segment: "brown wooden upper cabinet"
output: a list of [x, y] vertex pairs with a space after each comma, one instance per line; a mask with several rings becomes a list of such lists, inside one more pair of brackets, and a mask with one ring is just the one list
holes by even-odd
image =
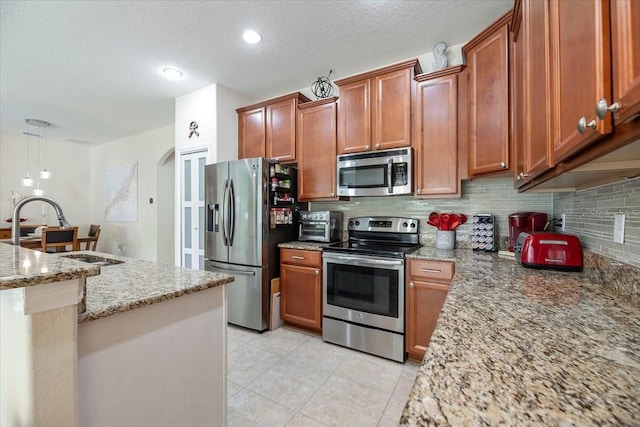
[[319, 200], [337, 200], [336, 194], [337, 104], [337, 97], [332, 97], [298, 105], [298, 199], [302, 201]]
[[279, 160], [283, 162], [296, 162], [296, 136], [297, 108], [300, 103], [308, 102], [309, 98], [297, 92], [249, 106], [237, 109], [238, 117], [238, 158], [266, 157]]
[[[515, 186], [525, 190], [549, 181], [543, 188], [553, 188], [554, 181], [559, 188], [569, 187], [581, 181], [560, 176], [576, 168], [635, 140], [640, 134], [638, 118], [640, 114], [640, 2], [633, 0], [516, 0], [514, 7], [511, 54], [513, 61], [511, 68], [513, 115], [513, 141], [516, 164], [514, 168]], [[597, 171], [597, 166], [592, 166], [590, 170]], [[584, 186], [589, 175], [585, 175]]]
[[615, 110], [614, 117], [614, 125], [619, 125], [632, 119], [640, 114], [640, 2], [636, 0], [611, 0], [611, 31], [613, 86], [613, 96], [611, 100], [607, 99], [598, 103], [599, 110], [606, 115], [606, 110]]
[[415, 109], [416, 115], [412, 145], [414, 149], [415, 191], [416, 197], [431, 198], [460, 197], [460, 180], [458, 170], [458, 79], [459, 73], [466, 67], [462, 65], [434, 72], [416, 76], [417, 86], [416, 104]]
[[468, 150], [468, 165], [470, 177], [510, 170], [509, 85], [509, 26], [512, 15], [511, 10], [462, 48], [463, 55], [466, 59], [468, 82], [467, 92], [468, 100], [467, 128]]
[[515, 187], [519, 187], [552, 167], [549, 142], [552, 137], [551, 117], [550, 40], [548, 31], [543, 31], [549, 19], [549, 2], [536, 0], [522, 0], [514, 9], [512, 42], [511, 47], [511, 85], [512, 125], [512, 142], [515, 161], [513, 166]]
[[340, 90], [340, 98], [338, 102], [338, 154], [344, 154], [411, 146], [411, 107], [415, 87], [414, 76], [421, 73], [419, 62], [415, 59], [358, 75], [335, 81]]
[[552, 105], [553, 128], [555, 133], [552, 137], [553, 144], [551, 152], [552, 162], [556, 163], [573, 155], [612, 130], [612, 122], [610, 114], [599, 120], [596, 116], [596, 105], [601, 98], [610, 99], [611, 89], [611, 66], [609, 0], [550, 0], [549, 4], [551, 44], [551, 63]]

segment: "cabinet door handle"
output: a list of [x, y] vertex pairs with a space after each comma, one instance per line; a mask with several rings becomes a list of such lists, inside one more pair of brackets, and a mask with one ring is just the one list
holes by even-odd
[[422, 268], [421, 267], [421, 271], [424, 272], [430, 273], [434, 273], [438, 274], [441, 273], [441, 270], [434, 269]]
[[598, 118], [602, 120], [606, 117], [607, 112], [615, 113], [620, 109], [620, 104], [616, 102], [608, 106], [607, 100], [603, 98], [598, 103], [596, 107], [596, 114]]
[[596, 127], [596, 120], [594, 119], [587, 123], [586, 119], [584, 116], [580, 118], [578, 122], [577, 129], [580, 134], [584, 134], [586, 130], [586, 128], [590, 128], [595, 129]]
[[499, 167], [502, 169], [506, 168], [506, 164], [504, 161], [499, 163]]
[[527, 174], [523, 173], [525, 172], [520, 172], [520, 173], [517, 177], [518, 180], [525, 180], [523, 179], [529, 176], [529, 174]]
[[320, 271], [319, 270], [315, 270], [315, 274], [318, 275], [320, 274]]
[[331, 197], [335, 197], [335, 193], [331, 193]]
[[293, 254], [292, 259], [300, 260], [304, 260], [306, 258], [303, 256], [298, 256], [294, 255]]
[[414, 282], [410, 282], [409, 285], [410, 288], [414, 288], [415, 287], [415, 283]]
[[380, 147], [380, 143], [376, 143], [375, 146], [376, 149], [379, 149]]
[[365, 148], [368, 152], [370, 149], [370, 145], [366, 145]]
[[422, 189], [421, 191], [421, 189], [417, 189], [416, 192], [417, 194], [421, 194]]

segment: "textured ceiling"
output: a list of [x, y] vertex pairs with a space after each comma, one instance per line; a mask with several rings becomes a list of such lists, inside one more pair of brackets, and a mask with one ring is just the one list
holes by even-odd
[[[0, 5], [0, 127], [2, 131], [20, 132], [25, 130], [24, 118], [31, 117], [46, 120], [53, 124], [47, 135], [50, 140], [69, 138], [100, 143], [174, 123], [174, 98], [213, 83], [221, 84], [256, 101], [308, 87], [315, 79], [333, 69], [332, 80], [430, 52], [437, 41], [444, 41], [451, 46], [467, 41], [513, 6], [511, 0], [338, 1], [1, 1]], [[184, 70], [186, 76], [180, 81], [167, 81], [158, 76], [157, 68], [172, 64]], [[263, 36], [259, 45], [247, 45], [240, 36], [246, 28], [253, 28]]]

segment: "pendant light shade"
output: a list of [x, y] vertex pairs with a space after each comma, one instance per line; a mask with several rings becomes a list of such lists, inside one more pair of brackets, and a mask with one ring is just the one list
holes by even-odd
[[40, 178], [45, 179], [49, 179], [51, 176], [51, 172], [46, 169], [46, 166], [44, 169], [40, 171]]
[[33, 191], [34, 196], [43, 196], [44, 194], [44, 190], [40, 188], [40, 184], [38, 181], [37, 186]]
[[33, 186], [34, 180], [30, 177], [29, 172], [27, 172], [26, 177], [22, 179], [22, 185], [26, 187], [30, 187]]

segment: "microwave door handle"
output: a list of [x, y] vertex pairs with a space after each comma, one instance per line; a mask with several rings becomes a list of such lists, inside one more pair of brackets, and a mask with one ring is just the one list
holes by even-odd
[[388, 190], [389, 194], [393, 194], [392, 172], [393, 163], [393, 159], [388, 159], [387, 164], [388, 162], [387, 170]]

